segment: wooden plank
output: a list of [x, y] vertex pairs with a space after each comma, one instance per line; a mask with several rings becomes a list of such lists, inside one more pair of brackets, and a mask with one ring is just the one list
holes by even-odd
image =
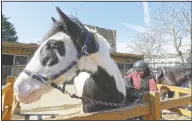
[[141, 104], [133, 107], [129, 107], [117, 109], [106, 111], [99, 112], [95, 113], [84, 114], [78, 115], [72, 117], [68, 117], [64, 120], [68, 119], [66, 120], [125, 120], [130, 118], [137, 117], [143, 115], [149, 114], [150, 112], [150, 104], [146, 102], [145, 104]]
[[182, 115], [184, 115], [188, 117], [192, 118], [192, 112], [184, 109], [178, 108], [173, 108], [171, 109], [167, 109], [173, 112], [176, 112]]
[[175, 96], [178, 97], [180, 97], [180, 93], [179, 92], [175, 92]]
[[8, 106], [5, 106], [5, 108], [3, 108], [2, 117], [3, 120], [7, 114], [9, 110]]
[[152, 113], [155, 120], [161, 120], [161, 115], [160, 102], [160, 93], [158, 92], [154, 92], [152, 93], [153, 97], [151, 98], [155, 101], [152, 101], [155, 103], [151, 106], [153, 106], [151, 110], [151, 112], [154, 112]]
[[192, 97], [192, 95], [186, 95], [188, 96], [179, 97], [170, 99], [162, 100], [160, 103], [160, 109], [162, 110], [167, 109], [174, 108], [185, 105], [191, 103]]
[[14, 101], [12, 105], [12, 114], [14, 114], [15, 110], [18, 108], [19, 102]]
[[158, 89], [168, 90], [178, 92], [189, 94], [191, 95], [192, 93], [191, 88], [184, 88], [173, 86], [169, 86], [165, 85], [157, 84]]
[[7, 84], [10, 83], [11, 83], [11, 87], [10, 90], [8, 90], [6, 94], [5, 93], [3, 108], [4, 110], [5, 106], [9, 105], [8, 106], [8, 110], [7, 115], [2, 119], [5, 120], [11, 120], [12, 116], [12, 110], [13, 96], [13, 87], [15, 79], [14, 78], [9, 76], [8, 78], [7, 76]]
[[149, 94], [149, 98], [148, 99], [150, 103], [150, 107], [151, 111], [150, 110], [151, 113], [147, 115], [143, 116], [144, 120], [160, 120], [161, 119], [161, 115], [160, 102], [160, 96], [159, 92], [150, 92]]
[[2, 95], [5, 95], [11, 88], [11, 83], [9, 83], [5, 85], [2, 89]]
[[[149, 101], [149, 94], [150, 96], [149, 92], [144, 92], [143, 100], [141, 101], [146, 102], [144, 101]], [[150, 107], [150, 114], [144, 115], [142, 116], [143, 120], [151, 120], [152, 117], [150, 116], [151, 112], [151, 105]]]

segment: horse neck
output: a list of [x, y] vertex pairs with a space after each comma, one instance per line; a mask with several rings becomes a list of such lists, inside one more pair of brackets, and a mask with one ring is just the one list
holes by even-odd
[[117, 89], [123, 93], [125, 97], [126, 94], [125, 89], [125, 83], [119, 70], [117, 65], [114, 61], [110, 56], [110, 55], [105, 53], [101, 53], [101, 51], [98, 52], [85, 57], [82, 57], [79, 63], [78, 64], [79, 69], [81, 70], [85, 70], [92, 73], [96, 73], [98, 68], [99, 67], [103, 68], [109, 75], [114, 77], [116, 83]]
[[[165, 67], [161, 68], [164, 69], [164, 83], [168, 85], [177, 86], [175, 85], [179, 86], [184, 83], [187, 78], [186, 79], [185, 72], [182, 71], [186, 71], [182, 69], [184, 69], [182, 65], [182, 67], [176, 66], [173, 67]], [[184, 75], [181, 75], [181, 71], [182, 73]]]

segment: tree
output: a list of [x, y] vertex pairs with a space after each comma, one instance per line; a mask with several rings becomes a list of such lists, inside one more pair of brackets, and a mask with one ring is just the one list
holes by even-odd
[[153, 30], [143, 33], [141, 33], [137, 35], [135, 40], [131, 43], [133, 44], [128, 44], [127, 47], [132, 49], [137, 52], [141, 53], [146, 56], [150, 58], [151, 61], [153, 57], [153, 55], [157, 54], [162, 51], [162, 45], [165, 43], [164, 38], [164, 32], [156, 29], [151, 29]]
[[191, 13], [192, 7], [191, 9], [192, 5], [192, 2], [182, 2], [181, 6], [182, 6], [180, 10], [182, 16], [184, 21], [184, 28], [186, 31], [187, 33], [188, 31], [188, 35], [191, 35], [192, 31], [192, 28], [191, 15], [192, 17]]
[[2, 33], [2, 39], [1, 37], [2, 41], [6, 41], [15, 42], [18, 40], [18, 37], [14, 27], [13, 24], [8, 21], [9, 18], [8, 18], [3, 15], [2, 16], [2, 31], [1, 29]]
[[[188, 35], [191, 36], [192, 39], [192, 33], [191, 35], [192, 31], [192, 19], [191, 21], [192, 17], [192, 12], [191, 14], [192, 6], [192, 2], [182, 2], [182, 6], [181, 11], [182, 14], [181, 15], [183, 16], [184, 20], [184, 26], [186, 30], [187, 33], [188, 31]], [[192, 45], [191, 48], [190, 53], [192, 53]]]
[[[158, 10], [158, 12], [156, 18], [158, 24], [157, 28], [158, 27], [166, 31], [168, 37], [167, 39], [171, 41], [174, 46], [175, 49], [180, 59], [180, 61], [184, 63], [184, 60], [183, 55], [181, 49], [183, 39], [188, 36], [189, 36], [190, 31], [188, 34], [188, 32], [186, 32], [191, 30], [187, 28], [191, 26], [186, 25], [188, 24], [191, 25], [190, 20], [190, 13], [188, 13], [188, 8], [181, 7], [183, 8], [181, 9], [175, 9], [175, 8], [168, 5], [168, 3], [163, 2], [162, 4], [162, 8]], [[184, 5], [186, 5], [185, 3]], [[175, 4], [174, 6], [176, 6]], [[187, 24], [184, 24], [185, 23]]]

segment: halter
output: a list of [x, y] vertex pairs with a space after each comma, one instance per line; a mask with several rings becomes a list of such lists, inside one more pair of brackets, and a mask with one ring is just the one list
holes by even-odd
[[60, 71], [48, 77], [44, 77], [34, 72], [32, 72], [28, 70], [25, 69], [23, 72], [33, 79], [37, 80], [45, 84], [46, 85], [52, 84], [51, 85], [52, 87], [53, 85], [53, 87], [58, 89], [59, 88], [53, 81], [59, 77], [63, 74], [67, 72], [70, 69], [75, 66], [80, 58], [81, 57], [84, 55], [88, 55], [89, 54], [87, 48], [87, 44], [89, 40], [91, 33], [89, 32], [87, 32], [86, 38], [80, 52], [78, 53], [77, 58], [77, 59], [71, 62], [67, 67]]
[[[161, 67], [161, 74], [163, 74], [162, 78], [157, 77], [157, 73], [156, 76], [157, 80], [161, 83], [165, 77], [165, 70], [161, 65], [160, 69]], [[161, 75], [160, 74], [160, 76], [161, 76]], [[158, 78], [159, 78], [159, 79], [158, 80]]]

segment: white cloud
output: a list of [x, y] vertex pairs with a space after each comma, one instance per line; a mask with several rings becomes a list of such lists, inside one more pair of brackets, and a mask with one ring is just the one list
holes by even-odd
[[129, 53], [131, 50], [128, 48], [126, 48], [127, 43], [125, 42], [118, 42], [117, 40], [116, 47], [116, 51], [122, 53]]
[[[121, 22], [123, 25], [139, 33], [144, 33], [153, 34], [157, 32], [159, 31], [157, 31], [151, 30], [150, 27], [151, 18], [150, 17], [150, 9], [147, 2], [145, 1], [147, 0], [144, 0], [143, 4], [144, 16], [144, 21], [147, 26], [148, 27], [139, 26], [141, 25], [131, 24], [127, 22]], [[165, 36], [165, 38], [167, 41], [162, 47], [163, 49], [162, 53], [166, 54], [171, 53], [172, 53], [176, 54], [175, 47], [174, 49], [173, 42], [171, 41], [168, 40], [170, 40], [170, 36]], [[129, 43], [123, 42], [117, 42], [117, 52], [124, 52], [138, 54], [131, 49], [126, 47], [126, 45]], [[189, 38], [184, 38], [182, 42], [182, 44], [183, 46], [179, 49], [183, 52], [185, 52], [190, 49], [192, 42], [191, 44], [191, 39]]]
[[148, 31], [148, 28], [143, 27], [139, 25], [131, 24], [130, 24], [126, 22], [120, 22], [127, 27], [132, 29], [140, 33], [143, 33]]
[[[126, 22], [121, 22], [122, 24], [129, 28], [131, 28], [131, 29], [136, 31], [140, 33], [148, 32], [150, 30], [147, 28], [139, 25], [131, 24], [130, 24]], [[144, 20], [145, 24], [149, 27], [151, 21], [149, 12], [150, 10], [150, 9], [147, 2], [142, 2], [143, 4], [144, 16]]]
[[151, 22], [149, 11], [150, 9], [147, 2], [141, 2], [143, 3], [144, 15], [144, 21], [147, 26], [149, 26], [150, 20]]
[[[118, 42], [117, 40], [116, 47], [116, 51], [122, 53], [126, 53], [137, 54], [141, 54], [139, 53], [138, 53], [131, 49], [127, 47], [128, 42]], [[129, 42], [131, 42], [130, 40]]]

